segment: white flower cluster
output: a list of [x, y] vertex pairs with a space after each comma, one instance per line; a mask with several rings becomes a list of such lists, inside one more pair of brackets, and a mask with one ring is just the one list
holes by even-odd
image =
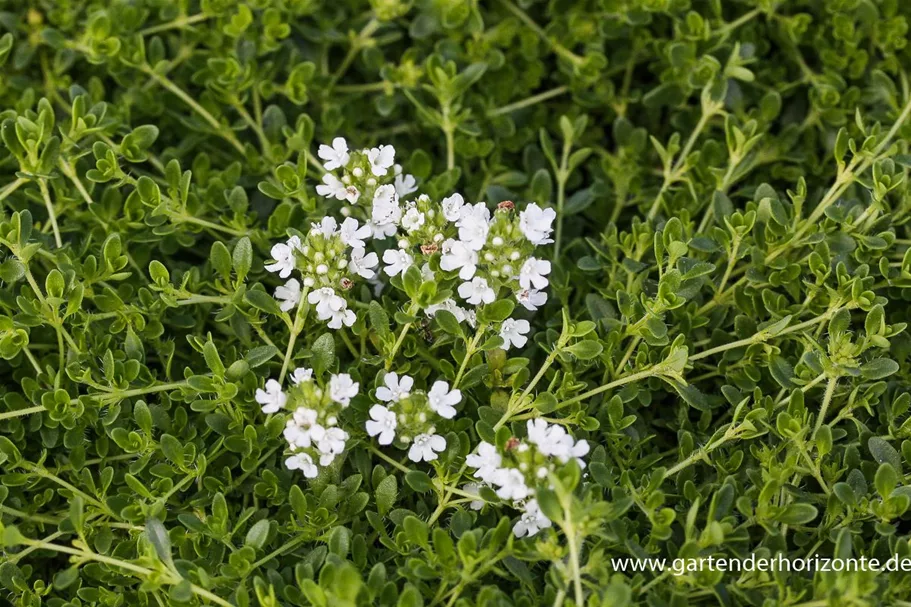
[[287, 242], [274, 245], [271, 251], [274, 262], [265, 266], [266, 270], [277, 273], [282, 278], [288, 278], [295, 271], [300, 272], [301, 280], [292, 277], [275, 291], [275, 297], [280, 303], [281, 310], [289, 311], [295, 308], [305, 296], [310, 304], [315, 306], [317, 318], [328, 323], [329, 328], [337, 329], [354, 324], [356, 318], [343, 294], [352, 288], [356, 279], [373, 279], [378, 261], [377, 253], [371, 252], [367, 253], [365, 239], [371, 238], [370, 226], [360, 225], [355, 218], [346, 218], [340, 225], [333, 217], [325, 217], [319, 222], [313, 224], [305, 237], [291, 236]]
[[403, 447], [408, 447], [408, 457], [412, 462], [433, 461], [446, 447], [446, 439], [436, 433], [436, 418], [451, 419], [456, 415], [455, 405], [461, 402], [461, 392], [457, 389], [451, 389], [447, 382], [441, 380], [435, 381], [429, 392], [414, 389], [414, 379], [407, 375], [400, 376], [395, 373], [384, 373], [382, 377], [382, 384], [376, 390], [376, 398], [386, 404], [374, 404], [369, 411], [370, 419], [365, 424], [368, 435], [377, 438], [380, 445], [389, 445], [395, 442]]
[[[413, 265], [418, 265], [425, 280], [450, 281], [461, 302], [449, 298], [424, 310], [430, 316], [442, 309], [452, 312], [459, 322], [469, 322], [473, 327], [476, 321], [474, 308], [495, 302], [502, 288], [508, 290], [524, 308], [535, 311], [548, 300], [546, 290], [551, 266], [549, 261], [534, 256], [534, 248], [549, 243], [556, 211], [531, 203], [517, 215], [513, 202], [502, 202], [493, 213], [483, 202], [468, 205], [460, 194], [454, 194], [437, 203], [424, 194], [402, 205], [393, 187], [381, 186], [376, 192], [370, 217], [375, 237], [396, 235], [396, 246], [383, 252], [384, 273], [391, 277], [401, 275]], [[528, 321], [508, 318], [500, 327], [499, 333], [506, 347], [524, 347], [530, 327]]]
[[312, 369], [296, 368], [290, 376], [292, 385], [285, 393], [277, 380], [271, 379], [266, 382], [265, 390], [257, 389], [255, 396], [264, 413], [275, 413], [284, 409], [292, 412], [284, 431], [284, 437], [288, 443], [291, 454], [284, 462], [289, 470], [301, 470], [306, 478], [315, 478], [319, 472], [319, 468], [331, 465], [335, 458], [344, 452], [349, 434], [338, 425], [340, 412], [349, 406], [350, 402], [358, 393], [359, 385], [347, 374], [335, 374], [330, 377], [328, 388], [324, 390], [314, 382]]
[[466, 458], [467, 465], [475, 469], [475, 478], [493, 488], [500, 499], [511, 502], [524, 513], [514, 528], [516, 536], [533, 535], [543, 528], [551, 527], [551, 522], [543, 514], [534, 498], [537, 488], [559, 467], [574, 458], [582, 469], [586, 466], [582, 458], [589, 453], [589, 446], [586, 440], [576, 441], [562, 426], [548, 423], [541, 419], [527, 421], [527, 437], [523, 440], [513, 437], [500, 448], [488, 442], [481, 442], [476, 452]]
[[547, 275], [551, 269], [550, 262], [533, 256], [535, 246], [553, 242], [549, 237], [556, 214], [553, 209], [543, 209], [533, 202], [515, 218], [515, 205], [508, 201], [500, 204], [493, 214], [483, 201], [468, 205], [460, 194], [454, 194], [437, 204], [422, 195], [394, 214], [400, 216], [397, 248], [384, 252], [385, 272], [391, 276], [403, 272], [420, 257], [429, 264], [430, 271], [437, 269], [447, 273], [458, 273], [458, 296], [468, 305], [475, 307], [496, 301], [499, 288], [508, 288], [523, 307], [533, 311], [546, 302]]
[[[393, 146], [385, 145], [351, 152], [344, 138], [336, 137], [330, 145], [321, 145], [317, 154], [324, 162], [324, 168], [328, 171], [323, 177], [322, 183], [315, 188], [320, 196], [354, 205], [363, 204], [365, 200], [372, 202], [372, 212], [368, 224], [374, 237], [381, 238], [394, 234], [398, 223], [402, 218], [399, 199], [414, 193], [417, 189], [415, 177], [402, 173], [402, 167], [395, 163], [395, 150]], [[343, 213], [352, 214], [353, 208], [344, 208]]]

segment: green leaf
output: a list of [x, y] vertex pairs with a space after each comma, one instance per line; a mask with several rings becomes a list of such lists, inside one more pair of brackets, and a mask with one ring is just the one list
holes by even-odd
[[[220, 241], [215, 241], [212, 245], [209, 256], [209, 260], [213, 267], [223, 279], [229, 279], [233, 263], [231, 255], [228, 251], [227, 247]], [[237, 252], [237, 246], [234, 251]]]
[[446, 310], [441, 309], [436, 311], [434, 315], [434, 319], [443, 331], [450, 334], [463, 337], [464, 333], [460, 323], [459, 323], [454, 314]]
[[867, 444], [869, 450], [878, 464], [888, 463], [897, 471], [902, 471], [902, 460], [901, 456], [893, 446], [885, 440], [876, 436], [870, 438]]
[[145, 537], [153, 547], [159, 559], [168, 566], [172, 566], [171, 547], [171, 541], [167, 531], [161, 521], [155, 518], [148, 518], [145, 524]]
[[895, 374], [900, 368], [899, 364], [895, 361], [887, 358], [879, 358], [861, 365], [860, 370], [864, 378], [868, 380], [880, 380]]
[[256, 289], [252, 289], [247, 291], [244, 297], [245, 301], [255, 308], [271, 315], [280, 316], [282, 313], [278, 303], [274, 298], [263, 291]]
[[429, 547], [429, 531], [426, 523], [414, 516], [408, 516], [402, 521], [406, 536], [411, 543], [425, 548]]
[[261, 366], [280, 353], [273, 345], [267, 345], [265, 346], [258, 346], [248, 351], [244, 359], [251, 369]]
[[418, 492], [426, 492], [432, 489], [433, 485], [429, 475], [422, 471], [416, 470], [410, 470], [406, 475], [405, 479], [407, 484], [414, 490]]
[[567, 347], [567, 350], [571, 355], [580, 360], [590, 360], [600, 355], [603, 351], [603, 347], [598, 341], [592, 340], [584, 340]]
[[245, 537], [244, 546], [250, 546], [258, 550], [264, 547], [268, 537], [270, 525], [268, 520], [262, 519], [264, 520], [257, 521], [248, 531]]
[[377, 509], [380, 515], [386, 515], [394, 505], [398, 495], [398, 490], [396, 477], [392, 475], [388, 475], [380, 481], [376, 488], [375, 495]]
[[790, 525], [804, 525], [815, 519], [818, 515], [818, 511], [816, 507], [810, 504], [802, 503], [793, 503], [783, 509], [776, 518], [780, 522]]
[[244, 280], [251, 269], [253, 256], [252, 251], [252, 245], [249, 237], [243, 236], [236, 244], [234, 248], [232, 258], [233, 262], [233, 266], [239, 282]]
[[314, 370], [317, 375], [321, 375], [332, 367], [335, 361], [335, 343], [333, 334], [328, 332], [323, 334], [315, 340], [311, 349], [312, 353], [312, 365]]

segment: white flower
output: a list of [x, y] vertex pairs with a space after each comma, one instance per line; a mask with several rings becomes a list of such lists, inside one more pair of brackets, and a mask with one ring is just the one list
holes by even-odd
[[337, 231], [338, 225], [337, 221], [332, 216], [325, 216], [320, 222], [311, 224], [311, 234], [322, 236], [325, 239], [329, 239], [333, 237]]
[[481, 202], [472, 205], [465, 205], [460, 211], [460, 217], [456, 224], [459, 229], [459, 238], [466, 245], [474, 250], [480, 250], [486, 242], [490, 225], [490, 212], [485, 203]]
[[532, 536], [538, 533], [542, 529], [551, 527], [552, 523], [541, 511], [536, 499], [531, 499], [525, 505], [525, 511], [520, 518], [514, 525], [513, 530], [516, 537]]
[[[394, 227], [398, 225], [402, 216], [402, 210], [399, 204], [399, 199], [394, 187], [392, 185], [386, 184], [378, 187], [374, 193], [373, 204], [371, 212], [371, 222], [374, 232], [374, 237], [377, 237], [377, 229], [381, 229], [383, 235], [390, 235], [395, 233]], [[390, 234], [389, 227], [393, 227]]]
[[550, 237], [552, 230], [552, 224], [556, 217], [556, 211], [552, 208], [543, 209], [535, 203], [530, 203], [520, 214], [519, 227], [525, 237], [534, 245], [541, 245], [554, 242]]
[[383, 261], [386, 265], [384, 272], [390, 276], [401, 274], [413, 264], [413, 257], [405, 251], [398, 249], [387, 249], [383, 254]]
[[414, 383], [413, 378], [407, 375], [402, 375], [401, 378], [394, 372], [390, 372], [385, 374], [383, 381], [384, 385], [377, 388], [376, 393], [377, 398], [385, 402], [397, 402], [409, 396]]
[[440, 268], [446, 271], [451, 271], [459, 269], [459, 277], [463, 280], [468, 280], [472, 278], [477, 270], [476, 265], [478, 261], [478, 253], [464, 243], [460, 241], [452, 239], [447, 239], [442, 246], [442, 255], [440, 261]]
[[397, 423], [396, 415], [386, 407], [378, 404], [374, 404], [369, 411], [371, 419], [366, 422], [366, 429], [370, 437], [378, 436], [378, 441], [380, 445], [389, 445], [394, 440]]
[[310, 432], [311, 428], [317, 425], [316, 420], [318, 415], [315, 410], [303, 407], [299, 407], [294, 412], [291, 419], [286, 422], [286, 426], [283, 432], [284, 437], [292, 447], [307, 448], [311, 446], [311, 439]]
[[276, 288], [274, 296], [276, 300], [280, 301], [280, 309], [286, 312], [294, 308], [300, 302], [301, 294], [301, 286], [297, 279], [292, 278], [283, 285]]
[[520, 304], [528, 310], [534, 311], [546, 303], [548, 297], [546, 292], [540, 291], [533, 289], [523, 289], [515, 293], [516, 299]]
[[307, 430], [314, 425], [315, 425], [318, 414], [316, 410], [304, 407], [299, 407], [293, 412], [292, 419], [289, 423], [294, 423], [299, 427]]
[[458, 289], [458, 294], [470, 304], [477, 306], [483, 303], [487, 304], [491, 303], [495, 300], [496, 294], [484, 278], [476, 276], [469, 282], [462, 283]]
[[283, 432], [283, 436], [292, 447], [307, 448], [311, 446], [311, 441], [309, 427], [303, 428], [299, 426], [292, 420], [289, 419]]
[[518, 278], [520, 284], [523, 289], [544, 289], [548, 284], [548, 280], [545, 276], [551, 272], [551, 263], [546, 260], [540, 260], [530, 256], [524, 263], [520, 270]]
[[[479, 492], [482, 485], [480, 483], [470, 482], [463, 485], [462, 490], [469, 495], [480, 496]], [[470, 501], [469, 506], [472, 510], [481, 510], [486, 502], [482, 499]]]
[[301, 382], [308, 381], [312, 379], [313, 371], [312, 369], [303, 367], [299, 367], [294, 370], [290, 376], [291, 381], [296, 385], [300, 384]]
[[561, 426], [553, 425], [549, 434], [549, 443], [546, 454], [556, 457], [560, 462], [565, 464], [571, 458], [575, 458], [581, 470], [587, 466], [582, 458], [589, 453], [590, 447], [586, 440], [575, 441], [571, 435]]
[[501, 325], [499, 334], [503, 341], [503, 349], [508, 349], [513, 346], [518, 347], [522, 347], [527, 343], [528, 339], [526, 335], [530, 330], [530, 326], [527, 320], [522, 319], [518, 320], [507, 318]]
[[350, 375], [345, 373], [331, 375], [329, 386], [330, 398], [335, 402], [347, 407], [351, 399], [358, 394], [359, 383], [352, 380]]
[[309, 455], [305, 453], [298, 453], [292, 455], [285, 460], [285, 466], [290, 470], [301, 470], [306, 478], [315, 478], [318, 474], [318, 469]]
[[496, 492], [501, 499], [508, 500], [521, 500], [527, 498], [531, 492], [525, 483], [525, 479], [523, 475], [518, 469], [512, 468], [500, 468], [492, 476], [491, 482], [499, 486]]
[[316, 186], [316, 190], [319, 195], [327, 198], [334, 197], [339, 200], [343, 200], [346, 195], [346, 185], [334, 175], [330, 173], [326, 173], [322, 179], [323, 183]]
[[366, 153], [371, 167], [371, 172], [377, 177], [386, 175], [388, 169], [392, 167], [394, 163], [395, 148], [390, 145], [381, 145], [377, 148], [368, 149]]
[[456, 301], [451, 298], [447, 298], [447, 299], [438, 304], [431, 305], [425, 308], [425, 313], [431, 316], [435, 316], [438, 311], [445, 310], [453, 314], [458, 322], [463, 322], [469, 319], [469, 312], [465, 309], [457, 305]]
[[411, 461], [416, 462], [425, 461], [429, 462], [438, 459], [437, 453], [442, 452], [446, 447], [446, 442], [444, 437], [437, 435], [419, 434], [414, 440], [409, 450], [408, 456]]
[[371, 228], [367, 225], [359, 227], [357, 219], [348, 216], [342, 223], [339, 232], [340, 237], [343, 243], [348, 246], [354, 248], [364, 248], [365, 244], [364, 239], [370, 237], [372, 232]]
[[326, 173], [323, 177], [323, 184], [316, 185], [316, 190], [319, 195], [328, 198], [335, 198], [338, 200], [346, 200], [352, 204], [356, 203], [359, 198], [360, 194], [359, 190], [353, 185], [346, 185], [331, 173]]
[[476, 454], [469, 454], [466, 458], [466, 464], [478, 470], [474, 473], [476, 477], [487, 482], [491, 482], [494, 475], [500, 468], [502, 462], [502, 458], [494, 445], [483, 440], [478, 446]]
[[319, 319], [328, 321], [327, 326], [332, 329], [340, 329], [343, 325], [350, 327], [356, 322], [357, 318], [354, 312], [347, 307], [348, 305], [345, 299], [334, 294], [329, 300], [328, 305], [328, 310], [324, 316], [317, 315]]
[[282, 391], [280, 382], [270, 378], [265, 385], [265, 390], [257, 389], [255, 393], [255, 398], [256, 402], [262, 405], [262, 411], [267, 414], [274, 413], [283, 408], [287, 401], [287, 395]]
[[424, 281], [431, 281], [435, 280], [435, 275], [429, 263], [424, 263], [421, 268], [421, 276]]
[[341, 454], [344, 450], [348, 434], [343, 430], [339, 428], [327, 428], [317, 425], [311, 431], [311, 436], [321, 454], [320, 463], [324, 466], [328, 465], [333, 461], [335, 456]]
[[402, 227], [406, 229], [406, 231], [411, 232], [420, 228], [425, 222], [425, 215], [415, 207], [411, 206], [407, 211], [402, 218], [401, 223]]
[[284, 279], [289, 277], [292, 270], [295, 269], [295, 251], [301, 249], [301, 242], [298, 236], [293, 236], [285, 243], [278, 243], [273, 246], [270, 253], [276, 263], [265, 265], [265, 269], [270, 272], [278, 272], [280, 277]]
[[335, 137], [332, 142], [331, 147], [324, 144], [319, 147], [318, 152], [318, 156], [325, 161], [324, 165], [325, 169], [329, 171], [344, 167], [348, 164], [350, 158], [347, 143], [345, 139], [341, 137]]
[[465, 206], [464, 200], [461, 194], [456, 193], [441, 200], [442, 211], [444, 216], [448, 221], [453, 222], [458, 221], [461, 215], [462, 208]]
[[397, 193], [400, 197], [403, 197], [416, 191], [417, 191], [416, 181], [413, 175], [407, 174], [397, 174], [394, 181], [394, 186]]
[[543, 419], [538, 418], [536, 419], [528, 420], [526, 425], [528, 441], [540, 447], [546, 447], [549, 437], [550, 425]]
[[454, 406], [461, 401], [461, 391], [457, 389], [449, 390], [449, 384], [441, 380], [435, 381], [428, 394], [429, 405], [437, 414], [446, 419], [452, 419], [456, 413]]
[[587, 441], [583, 439], [576, 442], [570, 451], [570, 455], [575, 458], [581, 470], [584, 469], [586, 465], [582, 458], [589, 453], [590, 447]]
[[380, 225], [371, 220], [365, 224], [371, 228], [372, 237], [378, 239], [383, 239], [396, 234], [398, 228], [396, 224], [390, 223]]
[[308, 301], [311, 305], [315, 305], [318, 318], [323, 321], [331, 315], [331, 309], [330, 305], [336, 296], [335, 291], [330, 287], [323, 287], [310, 292], [308, 296]]
[[375, 275], [373, 268], [378, 265], [378, 257], [375, 252], [371, 252], [365, 255], [365, 250], [362, 248], [354, 248], [351, 253], [351, 258], [348, 263], [348, 270], [352, 273], [367, 279], [372, 279]]

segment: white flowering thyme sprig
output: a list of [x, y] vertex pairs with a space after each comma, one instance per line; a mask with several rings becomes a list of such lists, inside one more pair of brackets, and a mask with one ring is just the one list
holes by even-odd
[[367, 221], [375, 238], [382, 238], [394, 234], [401, 218], [399, 201], [417, 191], [416, 181], [413, 176], [402, 172], [402, 167], [395, 163], [395, 148], [390, 145], [380, 145], [376, 147], [351, 151], [345, 138], [337, 137], [328, 145], [320, 145], [318, 155], [323, 161], [326, 172], [322, 179], [322, 183], [316, 186], [317, 194], [325, 198], [343, 202], [342, 215], [356, 216]]
[[[521, 348], [527, 344], [531, 325], [526, 319], [511, 317], [517, 303], [532, 312], [546, 302], [551, 263], [535, 253], [536, 247], [549, 243], [555, 212], [532, 203], [518, 213], [514, 203], [507, 201], [500, 204], [492, 213], [485, 203], [466, 204], [461, 195], [453, 194], [438, 203], [426, 196], [420, 196], [402, 206], [395, 246], [383, 252], [383, 273], [390, 277], [391, 284], [405, 291], [411, 300], [405, 315], [413, 318], [420, 311], [435, 318], [447, 332], [459, 334], [462, 330], [455, 326], [466, 322], [477, 331], [470, 349], [472, 353], [491, 327], [498, 341], [490, 347]], [[410, 321], [402, 330], [407, 331]]]
[[494, 490], [498, 498], [512, 504], [523, 513], [513, 529], [517, 537], [532, 536], [542, 529], [550, 527], [552, 523], [542, 512], [536, 498], [539, 489], [552, 489], [550, 478], [561, 468], [572, 460], [576, 461], [580, 469], [584, 469], [585, 463], [583, 459], [590, 451], [587, 440], [576, 441], [561, 425], [548, 423], [541, 418], [527, 421], [527, 436], [523, 439], [503, 436], [505, 440], [496, 444], [482, 441], [475, 452], [467, 456], [466, 464], [475, 470], [474, 474], [478, 481]]
[[501, 290], [506, 290], [526, 309], [534, 311], [546, 302], [550, 262], [535, 256], [535, 247], [553, 242], [550, 238], [555, 213], [554, 209], [543, 209], [533, 202], [518, 214], [512, 201], [501, 202], [492, 214], [485, 203], [466, 204], [461, 194], [453, 194], [437, 204], [424, 195], [404, 205], [397, 235], [397, 248], [384, 251], [384, 272], [391, 276], [399, 275], [412, 265], [419, 264], [424, 277], [433, 278], [439, 272], [452, 281], [462, 305], [474, 308], [498, 301]]
[[446, 381], [439, 380], [434, 382], [429, 391], [414, 390], [414, 379], [407, 375], [399, 375], [393, 372], [380, 373], [381, 385], [375, 390], [376, 400], [383, 402], [374, 404], [369, 411], [370, 419], [364, 424], [368, 435], [376, 438], [380, 446], [393, 445], [408, 450], [408, 458], [415, 463], [423, 461], [428, 462], [435, 461], [446, 448], [446, 439], [438, 433], [437, 425], [444, 420], [452, 420], [456, 415], [456, 406], [463, 400], [460, 390], [451, 388]]
[[[350, 309], [346, 293], [360, 280], [373, 279], [378, 261], [376, 253], [365, 251], [366, 239], [370, 238], [370, 229], [353, 218], [346, 218], [340, 225], [333, 217], [324, 217], [319, 223], [313, 223], [307, 235], [293, 234], [287, 242], [274, 245], [271, 250], [273, 262], [265, 265], [265, 269], [278, 274], [280, 278], [287, 279], [286, 283], [276, 288], [275, 297], [280, 303], [279, 308], [284, 312], [297, 309], [291, 329], [290, 353], [297, 335], [302, 330], [307, 304], [314, 306], [317, 319], [326, 322], [330, 329], [353, 326], [357, 315]], [[284, 378], [287, 367], [282, 372], [280, 379]]]
[[358, 393], [359, 385], [347, 374], [331, 374], [327, 387], [323, 388], [314, 380], [312, 368], [297, 368], [290, 375], [291, 384], [286, 391], [276, 379], [266, 381], [265, 389], [256, 390], [255, 398], [267, 415], [285, 410], [290, 413], [283, 433], [288, 445], [288, 456], [285, 460], [285, 466], [291, 470], [300, 470], [306, 478], [315, 478], [321, 469], [331, 465], [337, 457], [344, 453], [349, 434], [339, 426], [339, 418], [341, 413]]

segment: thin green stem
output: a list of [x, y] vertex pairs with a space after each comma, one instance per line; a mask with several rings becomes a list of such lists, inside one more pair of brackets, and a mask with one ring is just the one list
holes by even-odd
[[0, 413], [0, 421], [29, 415], [42, 412], [46, 410], [44, 406], [39, 405], [23, 409]]
[[[160, 572], [140, 566], [130, 562], [84, 550], [77, 549], [44, 541], [23, 538], [22, 542], [26, 545], [41, 549], [54, 551], [78, 557], [84, 560], [91, 560], [129, 571], [144, 576], [151, 576]], [[200, 597], [205, 599], [222, 607], [234, 607], [231, 603], [203, 588], [191, 583], [189, 585], [192, 592]], [[170, 572], [165, 578], [171, 585], [186, 581], [175, 573]]]
[[228, 296], [217, 296], [197, 295], [193, 295], [185, 299], [180, 300], [177, 302], [178, 306], [182, 306], [209, 303], [213, 303], [227, 305], [232, 302], [232, 298]]
[[327, 93], [332, 89], [341, 77], [347, 70], [358, 54], [365, 46], [367, 41], [379, 27], [380, 23], [376, 18], [372, 18], [356, 36], [352, 40], [351, 47], [341, 63], [332, 76], [325, 89]]
[[456, 376], [453, 382], [453, 389], [455, 389], [459, 384], [466, 370], [472, 356], [473, 356], [487, 326], [483, 324], [477, 328], [476, 332], [471, 341], [467, 343], [465, 356], [463, 358]]
[[817, 434], [824, 422], [825, 417], [834, 395], [838, 380], [838, 377], [833, 376], [829, 378], [822, 403], [811, 438], [810, 437], [811, 442], [814, 441]]
[[42, 524], [55, 525], [59, 524], [62, 520], [55, 518], [40, 514], [34, 514], [26, 512], [4, 505], [0, 504], [0, 512], [26, 520]]
[[864, 173], [879, 157], [888, 147], [898, 131], [911, 114], [911, 98], [909, 98], [900, 114], [890, 129], [871, 155], [858, 162], [859, 157], [855, 156], [844, 170], [840, 172], [835, 182], [807, 219], [803, 221], [792, 237], [780, 246], [772, 250], [766, 258], [766, 262], [773, 260], [786, 251], [793, 243], [798, 242], [807, 231], [817, 224], [829, 206], [839, 200], [843, 192], [855, 181], [856, 177]]
[[409, 468], [389, 456], [382, 451], [371, 444], [368, 447], [370, 452], [382, 459], [400, 471], [406, 474], [412, 471]]
[[566, 139], [563, 146], [560, 168], [556, 175], [557, 183], [557, 218], [554, 248], [554, 259], [559, 261], [562, 242], [565, 196], [565, 186], [569, 176], [568, 162], [570, 153], [572, 149], [572, 141]]
[[43, 371], [31, 351], [28, 345], [24, 345], [22, 349], [23, 354], [30, 363], [33, 368], [37, 374], [41, 374]]
[[530, 16], [509, 0], [498, 0], [506, 9], [517, 17], [528, 27], [538, 35], [557, 54], [577, 66], [584, 64], [584, 58], [577, 55], [561, 44], [551, 38], [544, 29], [539, 26]]
[[588, 399], [602, 393], [622, 386], [632, 382], [651, 377], [656, 375], [657, 371], [656, 367], [649, 367], [649, 368], [621, 378], [583, 393], [558, 404], [555, 409], [559, 409]]
[[13, 193], [21, 186], [28, 182], [28, 180], [24, 178], [18, 178], [10, 183], [0, 191], [0, 203]]
[[569, 92], [569, 86], [560, 86], [516, 102], [486, 111], [487, 118], [493, 118], [519, 110], [559, 96]]
[[155, 34], [173, 29], [178, 29], [210, 19], [211, 15], [200, 13], [192, 16], [183, 16], [166, 23], [161, 24], [142, 29], [137, 33], [141, 36], [146, 36]]
[[286, 375], [292, 358], [294, 346], [296, 342], [297, 337], [303, 328], [304, 322], [308, 309], [307, 298], [309, 289], [305, 289], [301, 294], [300, 300], [296, 309], [294, 322], [291, 328], [289, 340], [278, 381], [282, 383]]
[[[387, 357], [385, 367], [387, 371], [392, 367], [395, 357], [403, 342], [409, 330], [413, 323], [413, 321], [408, 321], [402, 328], [395, 342], [391, 351]], [[417, 311], [417, 304], [413, 302], [409, 305], [407, 313], [409, 316], [413, 316]]]
[[771, 334], [765, 331], [761, 331], [748, 338], [715, 347], [693, 355], [689, 357], [689, 361], [693, 361], [708, 357], [725, 351], [764, 342], [774, 337], [779, 337], [788, 334], [793, 333], [829, 320], [841, 307], [835, 307], [820, 316], [786, 328], [776, 333]]
[[201, 105], [182, 89], [165, 76], [158, 73], [149, 65], [143, 65], [138, 68], [147, 74], [162, 86], [179, 98], [186, 104], [204, 120], [211, 125], [216, 132], [236, 149], [241, 154], [245, 153], [244, 147], [230, 130], [225, 127]]
[[46, 180], [43, 178], [39, 178], [38, 181], [39, 188], [47, 210], [52, 228], [57, 248], [61, 248], [63, 245], [56, 214], [55, 206], [51, 200]]
[[105, 504], [52, 473], [34, 464], [27, 462], [19, 462], [18, 465], [36, 475], [51, 481], [70, 491], [75, 495], [80, 495], [85, 501], [93, 504], [109, 516], [113, 518], [118, 518], [116, 514]]
[[707, 107], [703, 104], [703, 109], [700, 118], [674, 164], [665, 178], [659, 193], [655, 198], [647, 216], [648, 220], [653, 220], [660, 209], [664, 194], [669, 186], [681, 179], [681, 172], [686, 161], [700, 135], [707, 125], [710, 119], [717, 114], [719, 106], [713, 103]]

